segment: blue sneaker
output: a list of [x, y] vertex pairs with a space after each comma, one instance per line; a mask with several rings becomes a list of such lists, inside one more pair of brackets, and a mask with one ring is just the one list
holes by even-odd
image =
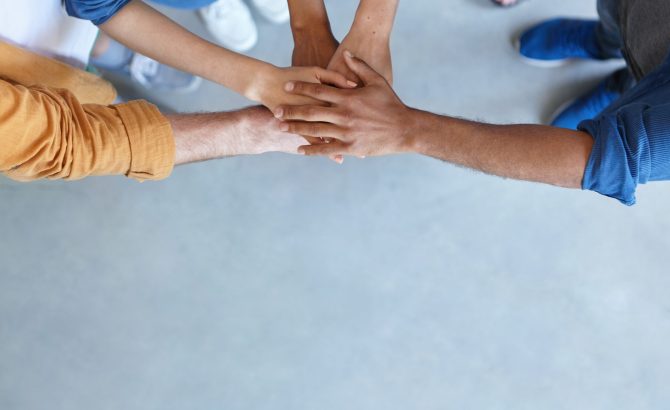
[[596, 31], [598, 20], [585, 20], [558, 18], [543, 22], [527, 30], [517, 39], [516, 46], [520, 54], [531, 64], [545, 66], [554, 66], [561, 65], [571, 59], [605, 59], [600, 50], [597, 39]]
[[613, 73], [592, 90], [586, 94], [576, 99], [563, 104], [556, 112], [551, 123], [552, 126], [576, 130], [580, 122], [594, 118], [620, 97], [627, 88], [631, 87], [633, 82], [628, 70], [624, 68]]

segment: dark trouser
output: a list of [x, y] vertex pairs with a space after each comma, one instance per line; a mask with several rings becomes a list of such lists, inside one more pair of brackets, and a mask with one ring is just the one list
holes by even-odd
[[652, 71], [664, 61], [670, 51], [670, 0], [598, 0], [598, 12], [601, 20], [596, 33], [603, 57], [610, 58], [625, 58], [628, 69], [617, 73], [616, 85], [622, 91], [632, 86], [634, 82]]

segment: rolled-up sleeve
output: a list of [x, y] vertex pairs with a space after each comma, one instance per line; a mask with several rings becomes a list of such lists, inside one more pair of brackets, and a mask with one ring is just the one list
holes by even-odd
[[67, 12], [70, 16], [92, 21], [96, 26], [104, 23], [131, 1], [129, 0], [64, 0], [65, 6]]
[[582, 188], [595, 191], [618, 200], [627, 205], [632, 205], [636, 203], [635, 193], [638, 185], [651, 181], [670, 180], [670, 101], [659, 104], [649, 104], [641, 102], [632, 102], [604, 113], [592, 120], [582, 122], [579, 128], [593, 136], [594, 144], [583, 178]]
[[0, 171], [12, 179], [27, 181], [44, 178], [55, 179], [78, 179], [94, 175], [124, 175], [140, 180], [165, 178], [170, 174], [174, 164], [175, 149], [173, 133], [169, 122], [155, 106], [144, 101], [138, 101], [112, 106], [79, 103], [70, 91], [43, 87], [27, 87], [0, 80]]

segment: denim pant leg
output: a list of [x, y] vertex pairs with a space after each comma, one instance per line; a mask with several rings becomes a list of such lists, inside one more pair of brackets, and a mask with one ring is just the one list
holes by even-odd
[[209, 5], [215, 2], [215, 0], [150, 0], [153, 2], [159, 4], [176, 8], [192, 10], [198, 9]]
[[597, 41], [603, 57], [608, 58], [622, 58], [623, 38], [620, 23], [620, 0], [597, 0], [597, 8], [600, 20], [596, 30]]

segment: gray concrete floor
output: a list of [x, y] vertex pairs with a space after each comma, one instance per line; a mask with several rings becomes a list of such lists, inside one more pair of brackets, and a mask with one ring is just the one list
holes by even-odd
[[[227, 409], [591, 409], [665, 409], [669, 402], [670, 279], [667, 252], [670, 242], [669, 189], [664, 183], [642, 187], [633, 209], [594, 194], [488, 177], [415, 155], [351, 161], [340, 167], [321, 159], [268, 155], [200, 164], [177, 169], [168, 181], [140, 184], [121, 178], [94, 178], [75, 183], [41, 182], [26, 185], [0, 180], [0, 409]], [[531, 1], [514, 10], [495, 10], [487, 0], [403, 0], [393, 41], [398, 92], [407, 103], [439, 112], [496, 122], [536, 122], [620, 64], [586, 62], [550, 70], [524, 66], [509, 47], [512, 34], [538, 20], [559, 14], [594, 16], [593, 1]], [[249, 103], [216, 85], [207, 84], [193, 96], [153, 95], [163, 103], [185, 111], [232, 109]], [[289, 64], [290, 28], [261, 22], [261, 43], [251, 54], [281, 65]], [[344, 34], [353, 14], [355, 0], [329, 1], [335, 32]], [[204, 33], [193, 13], [170, 13], [198, 33]]]

